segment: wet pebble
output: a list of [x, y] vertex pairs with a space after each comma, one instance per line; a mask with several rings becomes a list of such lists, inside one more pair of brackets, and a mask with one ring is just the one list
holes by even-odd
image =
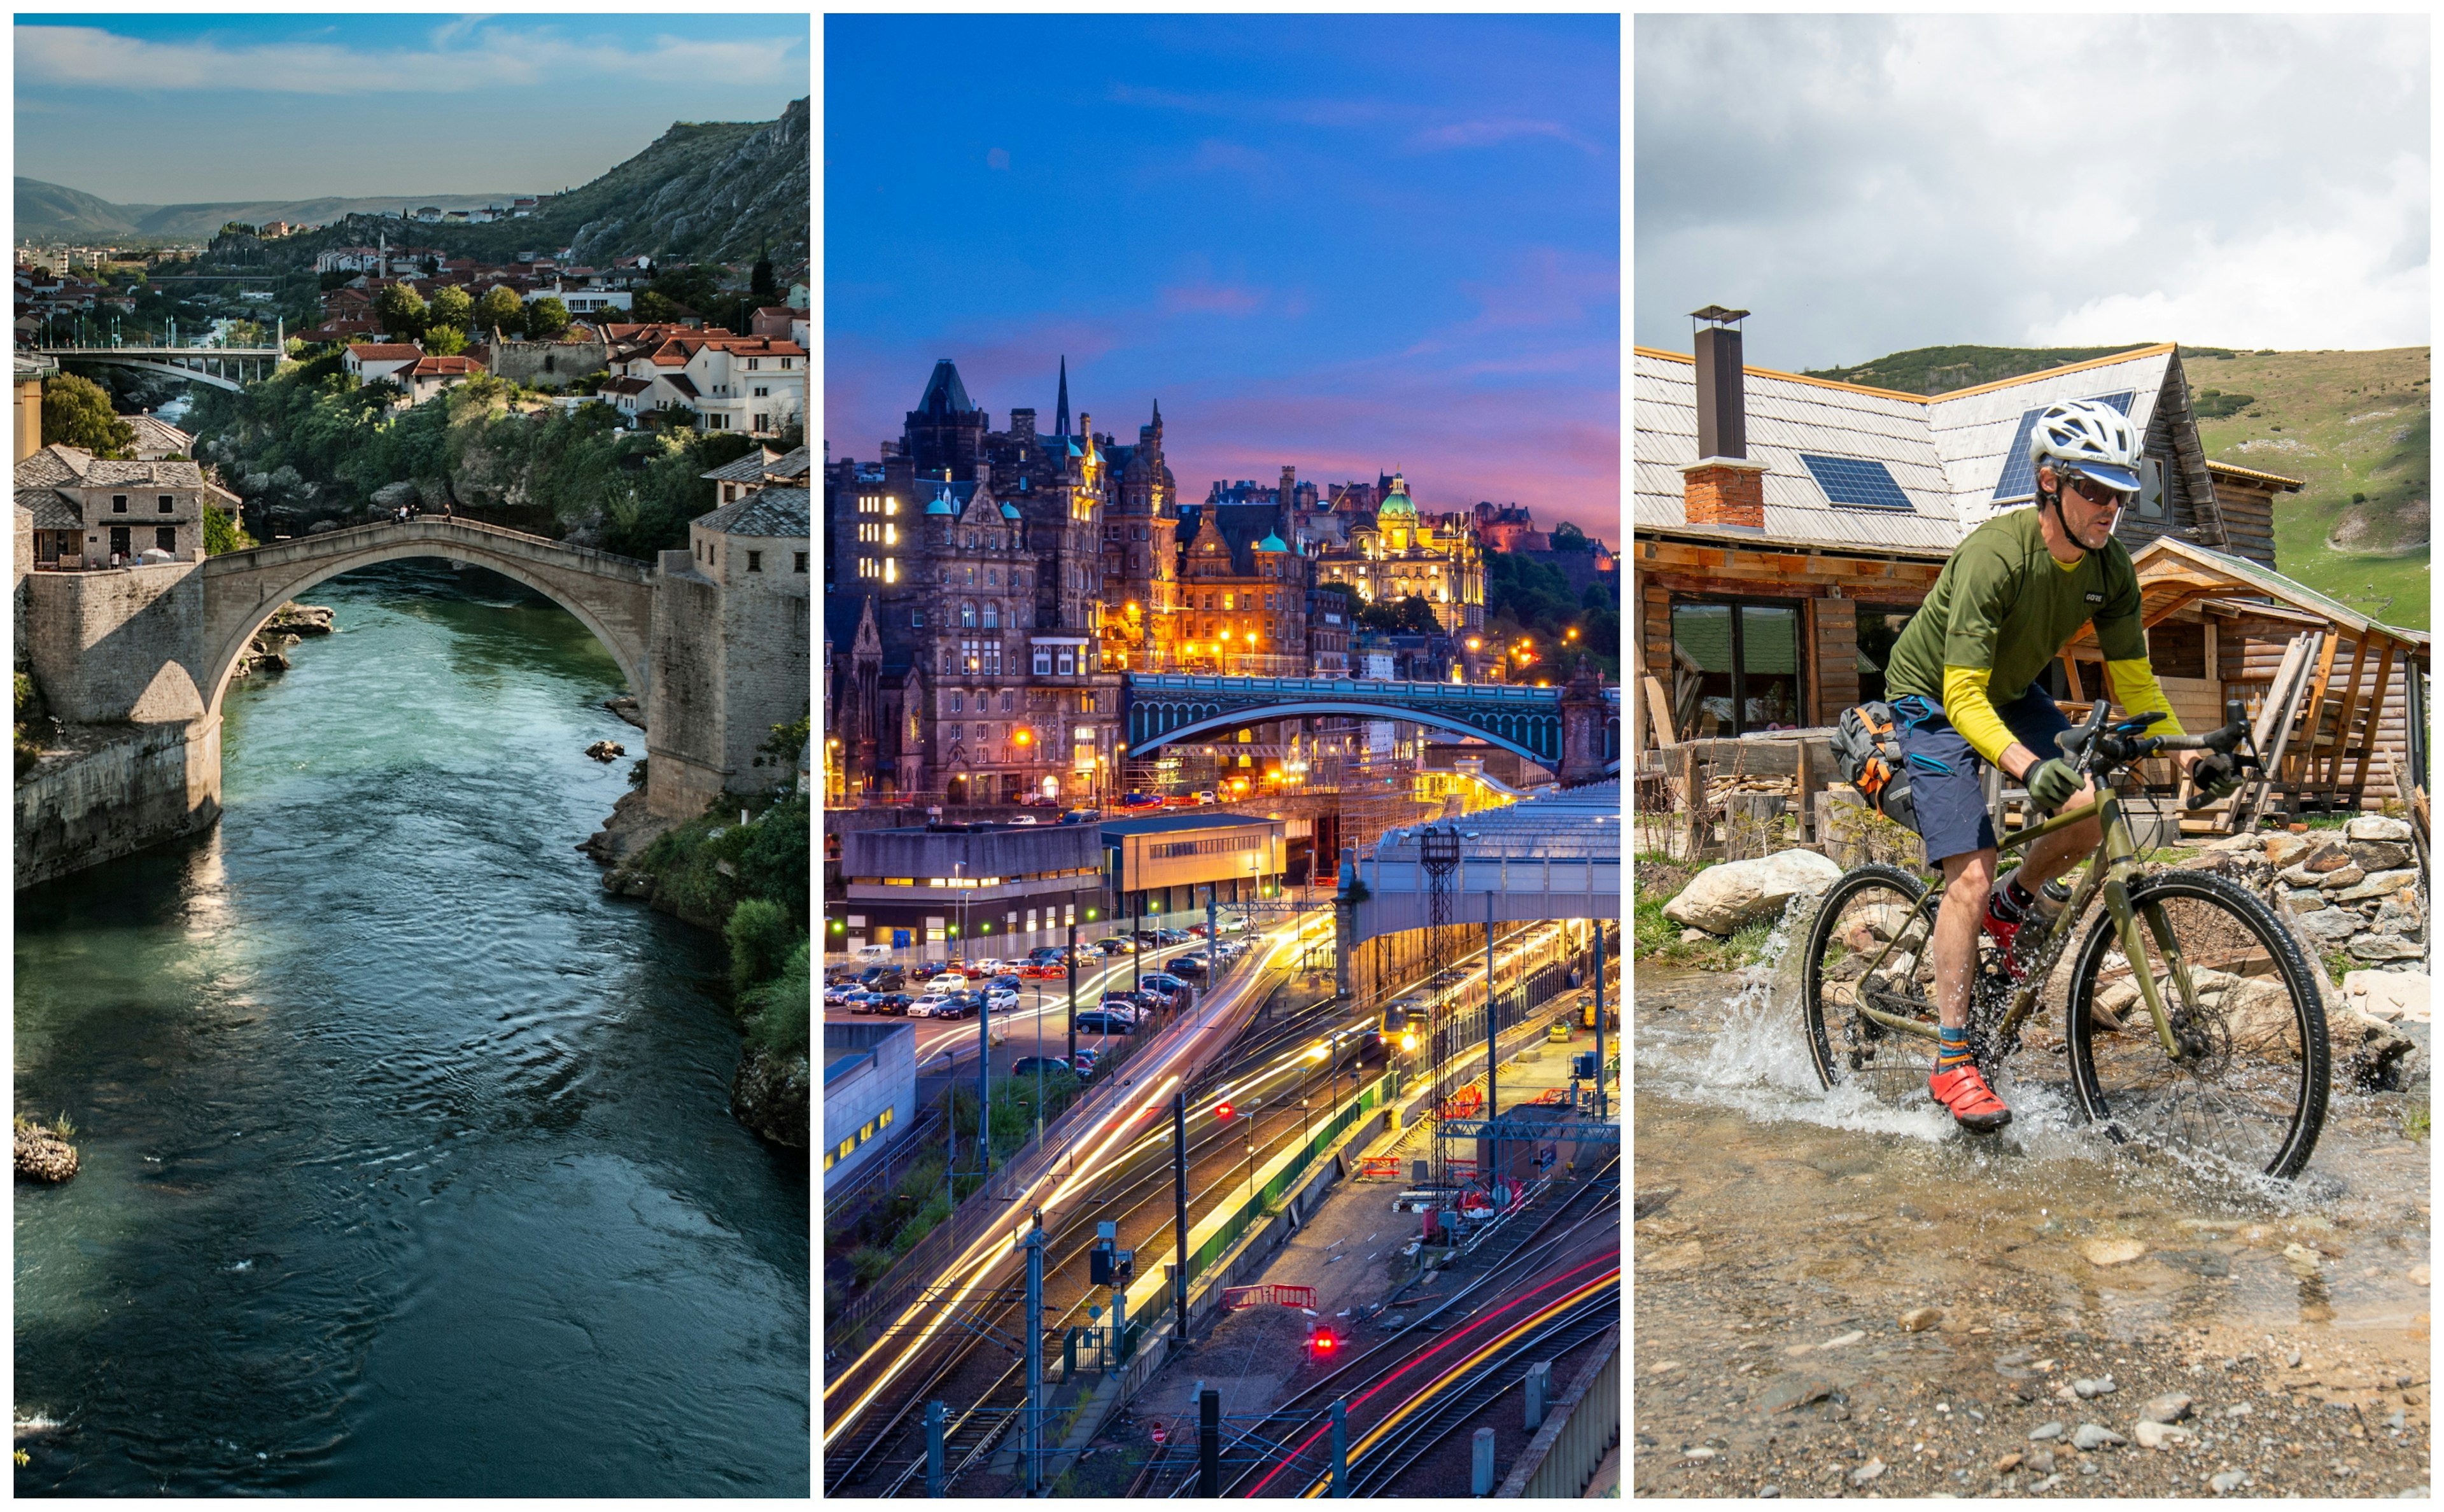
[[1870, 1459], [1867, 1463], [1851, 1471], [1849, 1478], [1854, 1484], [1865, 1484], [1881, 1477], [1888, 1469], [1885, 1464], [1879, 1457]]
[[2071, 1388], [2077, 1396], [2083, 1399], [2115, 1392], [2118, 1388], [2112, 1376], [2107, 1374], [2097, 1378], [2083, 1378], [2074, 1380]]
[[2085, 1422], [2073, 1432], [2072, 1441], [2074, 1447], [2084, 1452], [2114, 1446], [2125, 1445], [2129, 1442], [2126, 1438], [2098, 1424]]
[[2245, 1473], [2238, 1471], [2225, 1471], [2212, 1476], [2209, 1483], [2211, 1489], [2219, 1494], [2227, 1494], [2239, 1488], [2245, 1481]]
[[2142, 1419], [2161, 1424], [2177, 1423], [2190, 1414], [2193, 1404], [2192, 1398], [2184, 1394], [2172, 1393], [2153, 1398], [2141, 1411]]
[[2043, 1425], [2029, 1433], [2028, 1437], [2031, 1442], [2037, 1442], [2059, 1439], [2064, 1431], [2064, 1424], [2057, 1419]]
[[1906, 1332], [1921, 1332], [1936, 1327], [1944, 1317], [1942, 1309], [1929, 1305], [1913, 1308], [1901, 1314], [1898, 1320], [1899, 1327]]

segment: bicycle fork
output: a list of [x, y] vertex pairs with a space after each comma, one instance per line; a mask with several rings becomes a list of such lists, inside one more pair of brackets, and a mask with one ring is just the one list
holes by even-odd
[[[2151, 932], [2183, 1006], [2194, 1006], [2198, 1001], [2185, 954], [2175, 938], [2160, 903], [2150, 903], [2142, 911], [2132, 908], [2126, 886], [2119, 876], [2111, 876], [2103, 883], [2102, 898], [2143, 1002], [2153, 1022], [2158, 1041], [2168, 1057], [2176, 1062], [2184, 1059], [2146, 950], [2146, 934]], [[2147, 932], [2140, 931], [2138, 913], [2144, 912]]]

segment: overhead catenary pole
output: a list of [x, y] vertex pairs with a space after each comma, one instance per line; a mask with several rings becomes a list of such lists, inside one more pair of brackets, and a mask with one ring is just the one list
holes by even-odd
[[1028, 1496], [1040, 1495], [1044, 1459], [1043, 1428], [1045, 1423], [1042, 1337], [1045, 1232], [1039, 1208], [1027, 1241], [1027, 1276], [1026, 1362], [1028, 1388], [1026, 1426], [1026, 1483]]
[[1077, 1061], [1076, 1021], [1078, 1000], [1078, 962], [1077, 923], [1073, 905], [1068, 921], [1068, 1005], [1066, 1063], [1075, 1071]]
[[1593, 982], [1596, 1043], [1595, 1082], [1597, 1118], [1600, 1122], [1607, 1116], [1604, 1084], [1605, 1016], [1603, 983], [1603, 946], [1602, 920], [1592, 920], [1594, 960]]
[[1188, 1310], [1188, 1226], [1186, 1136], [1185, 1132], [1185, 1088], [1173, 1094], [1174, 1129], [1176, 1264], [1174, 1279], [1176, 1339], [1184, 1344], [1189, 1339]]

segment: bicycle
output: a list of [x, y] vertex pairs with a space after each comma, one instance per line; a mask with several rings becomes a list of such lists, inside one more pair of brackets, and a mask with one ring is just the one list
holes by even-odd
[[[2234, 881], [2207, 873], [2150, 868], [2138, 856], [2112, 774], [2159, 752], [2196, 748], [2230, 754], [2249, 737], [2241, 704], [2227, 703], [2227, 726], [2202, 736], [2146, 736], [2155, 713], [2106, 724], [2110, 705], [2100, 699], [2084, 724], [2057, 737], [2066, 759], [2095, 782], [2098, 796], [2026, 827], [1997, 847], [2005, 856], [2093, 817], [2102, 832], [2076, 887], [2015, 981], [1997, 943], [1981, 932], [1969, 1022], [1971, 1051], [1989, 1081], [2009, 1061], [2017, 1089], [2049, 1088], [2113, 1140], [2197, 1154], [2282, 1179], [2295, 1176], [2309, 1160], [2326, 1111], [2331, 1056], [2321, 995], [2297, 941], [2265, 903]], [[1879, 862], [1848, 871], [1824, 894], [1808, 935], [1801, 1000], [1814, 1068], [1827, 1090], [1855, 1082], [1890, 1104], [1923, 1098], [1937, 1031], [1931, 938], [1944, 886]], [[2037, 1022], [2037, 1009], [2054, 977], [2067, 972], [2060, 1038]], [[2090, 904], [2103, 906], [2065, 965], [2064, 951]], [[2240, 764], [2263, 767], [2252, 748]]]

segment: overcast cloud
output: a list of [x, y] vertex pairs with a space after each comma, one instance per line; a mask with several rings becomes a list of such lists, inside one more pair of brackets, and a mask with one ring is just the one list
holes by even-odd
[[2429, 24], [2425, 17], [1639, 17], [1635, 37], [1635, 338], [1640, 344], [1689, 351], [1692, 309], [1714, 303], [1753, 309], [1745, 353], [1759, 366], [1819, 369], [1935, 344], [2095, 345], [2170, 340], [2191, 344], [2281, 349], [2414, 346], [2429, 342]]

